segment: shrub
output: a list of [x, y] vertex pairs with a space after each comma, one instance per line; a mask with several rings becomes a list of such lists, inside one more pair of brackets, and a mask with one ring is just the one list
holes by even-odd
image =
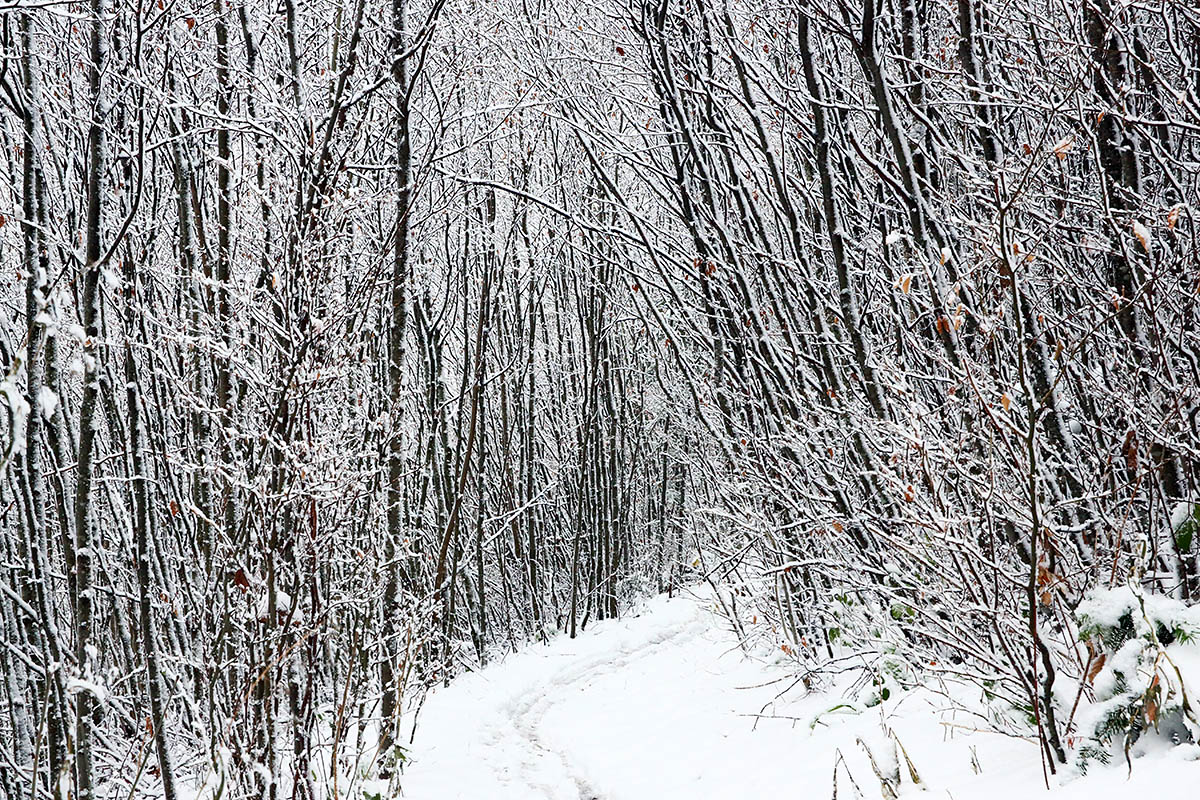
[[1148, 734], [1173, 745], [1195, 742], [1200, 735], [1200, 724], [1176, 657], [1200, 637], [1200, 607], [1190, 608], [1177, 601], [1163, 596], [1146, 596], [1133, 587], [1091, 591], [1076, 610], [1081, 641], [1088, 647], [1089, 665], [1084, 680], [1092, 686], [1095, 702], [1080, 713], [1078, 727], [1080, 739], [1075, 762], [1082, 772], [1092, 760], [1108, 764], [1118, 745], [1128, 761], [1131, 747]]

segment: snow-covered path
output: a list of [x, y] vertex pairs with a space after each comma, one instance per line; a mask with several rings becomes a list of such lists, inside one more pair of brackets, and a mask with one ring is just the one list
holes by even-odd
[[[1045, 793], [1035, 745], [987, 732], [972, 732], [974, 721], [944, 710], [937, 694], [913, 692], [873, 709], [831, 710], [841, 700], [796, 689], [778, 704], [771, 701], [790, 682], [782, 669], [744, 658], [701, 600], [657, 598], [640, 615], [595, 626], [573, 641], [563, 638], [510, 657], [502, 664], [458, 679], [450, 688], [433, 693], [422, 711], [401, 791], [408, 800], [721, 800], [746, 797], [833, 797], [837, 762], [837, 797], [880, 797], [882, 788], [867, 751], [882, 772], [895, 774], [898, 739], [922, 781], [915, 785], [904, 765], [899, 795], [948, 797], [954, 800], [1022, 797]], [[1056, 786], [1051, 797], [1100, 799], [1135, 792], [1156, 792], [1200, 777], [1200, 764], [1184, 760], [1200, 750], [1180, 748], [1139, 760], [1129, 781], [1122, 764]], [[762, 708], [775, 719], [754, 719]]]

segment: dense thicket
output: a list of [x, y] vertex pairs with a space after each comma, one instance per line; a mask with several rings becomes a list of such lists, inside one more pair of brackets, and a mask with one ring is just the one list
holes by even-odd
[[410, 0], [19, 3], [0, 8], [3, 161], [0, 165], [0, 394], [6, 410], [0, 488], [0, 794], [12, 798], [158, 793], [173, 800], [182, 781], [216, 795], [315, 798], [345, 793], [364, 772], [395, 774], [410, 732], [399, 723], [427, 688], [518, 644], [620, 613], [631, 599], [702, 575], [745, 640], [780, 646], [806, 675], [838, 668], [847, 652], [882, 653], [914, 680], [930, 672], [977, 683], [1039, 735], [1048, 767], [1068, 759], [1101, 653], [1073, 613], [1090, 589], [1119, 585], [1197, 602], [1199, 390], [1197, 201], [1200, 197], [1200, 13], [1189, 1], [819, 3]]

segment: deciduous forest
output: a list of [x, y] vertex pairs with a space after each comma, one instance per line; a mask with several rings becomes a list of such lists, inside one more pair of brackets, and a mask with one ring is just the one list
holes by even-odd
[[1139, 737], [1196, 741], [1199, 709], [1172, 654], [1200, 632], [1200, 244], [1200, 11], [1191, 0], [859, 0], [89, 0], [10, 0], [0, 10], [0, 798], [338, 800], [359, 773], [403, 791], [413, 715], [430, 693], [515, 651], [622, 616], [647, 596], [701, 586], [744, 651], [771, 652], [807, 690], [867, 662], [878, 699], [925, 680], [951, 681], [987, 695], [983, 725], [1029, 738], [1046, 774], [1126, 757]]

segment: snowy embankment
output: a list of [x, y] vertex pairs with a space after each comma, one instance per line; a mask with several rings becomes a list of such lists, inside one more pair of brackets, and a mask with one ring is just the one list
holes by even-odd
[[[783, 667], [746, 659], [703, 600], [657, 598], [638, 615], [597, 625], [573, 640], [561, 638], [544, 647], [533, 647], [481, 672], [465, 675], [430, 697], [421, 712], [399, 794], [409, 800], [675, 800], [721, 800], [744, 797], [868, 798], [924, 795], [965, 800], [1010, 799], [1046, 793], [1036, 743], [979, 729], [976, 720], [933, 691], [897, 692], [872, 709], [845, 703], [839, 690], [806, 694], [800, 685], [776, 697], [795, 682]], [[1131, 775], [1123, 761], [1094, 766], [1085, 777], [1064, 768], [1050, 779], [1052, 798], [1187, 797], [1200, 777], [1200, 747], [1189, 745], [1152, 752], [1134, 760]], [[385, 786], [368, 789], [386, 796]]]

